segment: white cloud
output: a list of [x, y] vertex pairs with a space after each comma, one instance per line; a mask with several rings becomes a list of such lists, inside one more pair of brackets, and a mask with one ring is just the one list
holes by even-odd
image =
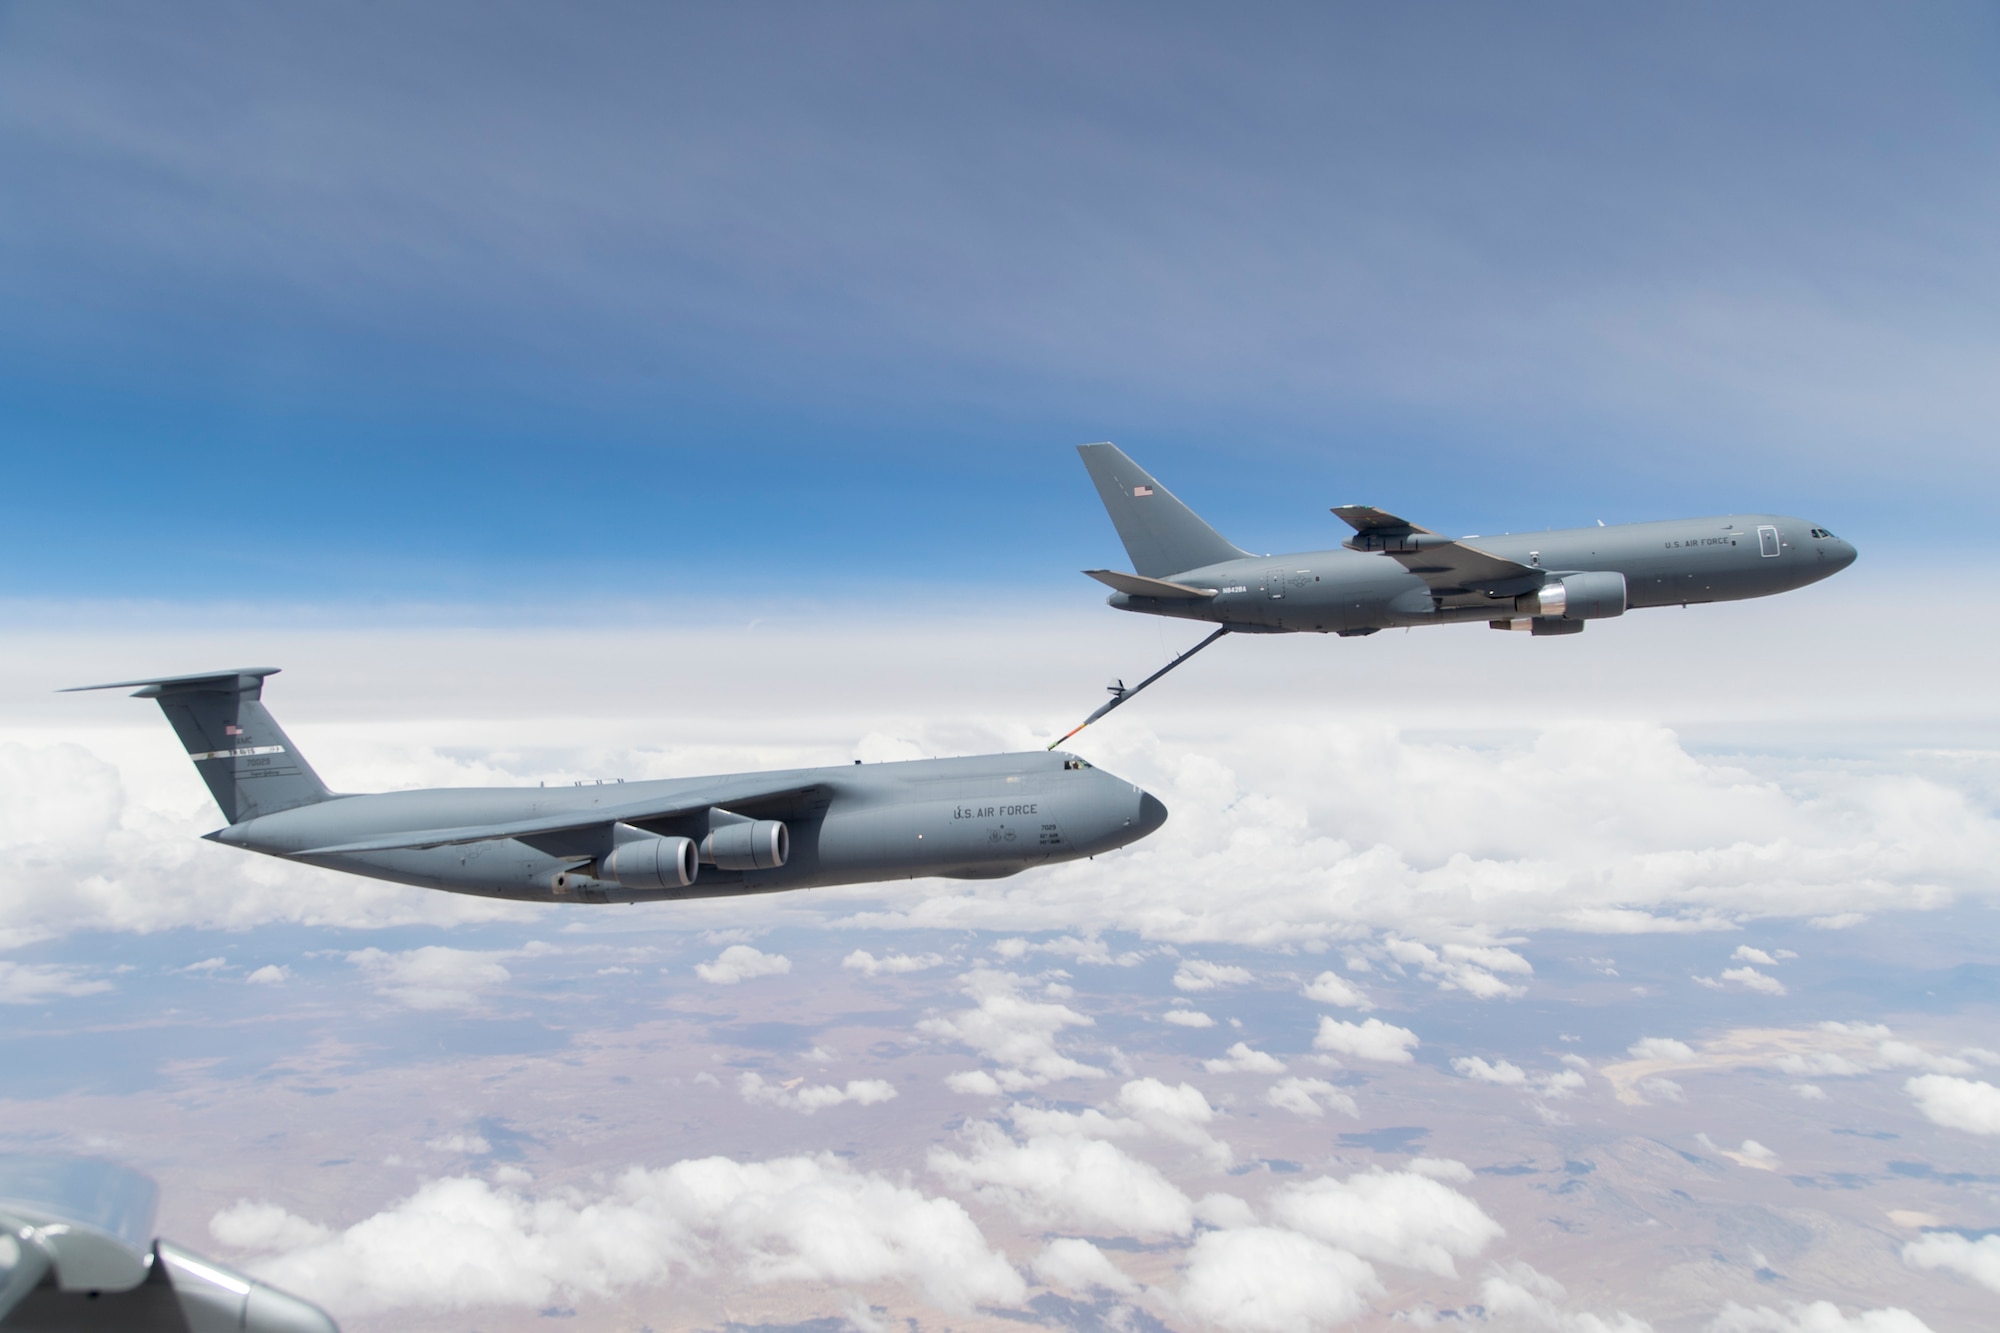
[[1990, 1083], [1938, 1074], [1915, 1076], [1904, 1083], [1904, 1091], [1916, 1101], [1919, 1110], [1931, 1121], [1943, 1126], [1981, 1135], [2000, 1134], [2000, 1088]]
[[259, 985], [271, 985], [282, 984], [289, 980], [291, 976], [289, 969], [283, 965], [267, 964], [254, 970], [245, 977], [245, 983]]
[[484, 992], [509, 980], [511, 974], [500, 960], [514, 955], [507, 951], [471, 951], [442, 946], [427, 946], [394, 954], [372, 947], [346, 954], [347, 960], [357, 966], [379, 994], [411, 1008], [425, 1010], [468, 1008], [478, 1004]]
[[1102, 1077], [1105, 1070], [1084, 1064], [1058, 1051], [1056, 1036], [1069, 1028], [1091, 1026], [1094, 1020], [1062, 1004], [1030, 1000], [1019, 995], [1020, 980], [1008, 973], [979, 969], [963, 977], [963, 991], [978, 1002], [976, 1008], [923, 1020], [916, 1025], [923, 1034], [965, 1045], [1000, 1068], [984, 1073], [984, 1081], [975, 1087], [969, 1078], [952, 1085], [958, 1091], [984, 1091], [985, 1082], [997, 1089], [1018, 1092], [1060, 1079]]
[[1952, 1232], [1933, 1231], [1905, 1244], [1901, 1253], [1903, 1262], [1917, 1268], [1954, 1272], [2000, 1293], [2000, 1233], [1988, 1233], [1976, 1241]]
[[1117, 1267], [1097, 1246], [1085, 1239], [1065, 1237], [1051, 1240], [1032, 1262], [1032, 1272], [1043, 1285], [1081, 1293], [1100, 1288], [1122, 1295], [1137, 1295], [1139, 1285]]
[[1792, 1090], [1794, 1095], [1804, 1100], [1815, 1101], [1822, 1101], [1827, 1100], [1827, 1095], [1824, 1090], [1815, 1084], [1807, 1083], [1794, 1084]]
[[1180, 965], [1173, 976], [1173, 985], [1184, 992], [1203, 992], [1226, 986], [1250, 984], [1255, 979], [1253, 974], [1240, 966], [1218, 964], [1202, 960], [1187, 960]]
[[1765, 966], [1774, 965], [1777, 960], [1769, 953], [1749, 945], [1739, 945], [1731, 955], [1731, 960]]
[[1523, 956], [1499, 946], [1480, 946], [1451, 943], [1436, 948], [1411, 940], [1390, 936], [1381, 947], [1393, 962], [1403, 968], [1413, 967], [1441, 989], [1461, 991], [1480, 999], [1517, 998], [1526, 993], [1524, 986], [1501, 980], [1497, 973], [1532, 976], [1532, 967]]
[[1178, 1008], [1170, 1010], [1163, 1015], [1163, 1021], [1169, 1024], [1192, 1028], [1208, 1028], [1214, 1026], [1214, 1019], [1206, 1013], [1190, 1009]]
[[1286, 1068], [1284, 1062], [1265, 1052], [1255, 1050], [1246, 1043], [1240, 1041], [1233, 1044], [1221, 1058], [1204, 1060], [1203, 1067], [1207, 1072], [1217, 1074], [1241, 1072], [1276, 1074], [1285, 1072]]
[[842, 960], [842, 968], [859, 971], [871, 977], [887, 974], [901, 974], [925, 970], [942, 965], [947, 961], [942, 955], [927, 953], [913, 956], [894, 951], [879, 959], [864, 949], [856, 949]]
[[1708, 1333], [1932, 1333], [1927, 1324], [1905, 1309], [1891, 1308], [1861, 1311], [1849, 1317], [1831, 1302], [1819, 1301], [1805, 1304], [1792, 1304], [1783, 1312], [1768, 1306], [1746, 1307], [1730, 1302], [1709, 1325]]
[[930, 1149], [927, 1165], [953, 1189], [970, 1192], [1034, 1225], [1113, 1231], [1148, 1236], [1188, 1234], [1193, 1224], [1193, 1204], [1156, 1168], [1129, 1155], [1112, 1142], [1066, 1133], [1031, 1134], [1020, 1143], [992, 1122], [972, 1122], [960, 1133], [969, 1150], [963, 1156], [938, 1146]]
[[1194, 1317], [1234, 1333], [1314, 1333], [1349, 1321], [1366, 1312], [1370, 1300], [1383, 1294], [1383, 1287], [1366, 1261], [1295, 1232], [1272, 1227], [1248, 1227], [1204, 1232], [1190, 1250], [1178, 1303]]
[[1193, 1150], [1213, 1169], [1225, 1168], [1234, 1160], [1231, 1146], [1213, 1136], [1208, 1128], [1218, 1115], [1201, 1091], [1186, 1083], [1170, 1085], [1152, 1077], [1125, 1082], [1118, 1092], [1115, 1115], [1097, 1107], [1074, 1112], [1016, 1103], [1007, 1113], [1018, 1133], [1033, 1138], [1060, 1136], [1111, 1139], [1150, 1138], [1161, 1139]]
[[792, 966], [790, 959], [781, 954], [767, 954], [747, 944], [735, 944], [725, 948], [712, 962], [696, 964], [694, 971], [703, 981], [720, 985], [735, 985], [745, 980], [788, 974]]
[[1782, 982], [1751, 967], [1724, 970], [1720, 975], [1723, 981], [1737, 984], [1756, 992], [1778, 996], [1787, 995], [1787, 989]]
[[1266, 1092], [1264, 1100], [1268, 1105], [1310, 1118], [1321, 1118], [1328, 1109], [1352, 1117], [1358, 1117], [1359, 1111], [1353, 1098], [1332, 1084], [1317, 1078], [1288, 1077], [1277, 1082]]
[[1475, 1172], [1466, 1164], [1455, 1159], [1443, 1158], [1432, 1158], [1419, 1156], [1410, 1159], [1404, 1166], [1407, 1171], [1439, 1180], [1460, 1183], [1469, 1183], [1476, 1178]]
[[1483, 1057], [1455, 1057], [1451, 1062], [1451, 1068], [1462, 1076], [1475, 1081], [1504, 1086], [1521, 1086], [1527, 1083], [1527, 1074], [1518, 1066], [1503, 1059], [1495, 1063], [1488, 1063]]
[[1269, 1204], [1274, 1219], [1289, 1227], [1370, 1260], [1450, 1277], [1456, 1275], [1454, 1259], [1474, 1257], [1505, 1231], [1471, 1199], [1430, 1176], [1406, 1172], [1371, 1171], [1342, 1180], [1325, 1177], [1274, 1191]]
[[1638, 1060], [1663, 1061], [1685, 1063], [1695, 1060], [1696, 1054], [1693, 1048], [1686, 1043], [1673, 1038], [1655, 1037], [1644, 1037], [1628, 1046], [1628, 1054]]
[[808, 1084], [802, 1078], [779, 1083], [768, 1083], [756, 1072], [745, 1071], [738, 1078], [738, 1091], [745, 1101], [795, 1110], [807, 1114], [845, 1104], [868, 1106], [884, 1103], [897, 1097], [895, 1086], [884, 1080], [850, 1080], [844, 1086]]
[[479, 1134], [453, 1133], [426, 1142], [425, 1146], [435, 1151], [452, 1154], [483, 1155], [491, 1152], [491, 1143]]
[[1303, 990], [1304, 996], [1317, 1002], [1367, 1012], [1375, 1007], [1363, 989], [1331, 971], [1324, 971], [1317, 975]]
[[1656, 1104], [1679, 1103], [1686, 1101], [1685, 1089], [1678, 1082], [1661, 1077], [1650, 1077], [1638, 1081], [1636, 1089], [1643, 1101]]
[[212, 1236], [223, 1245], [238, 1249], [266, 1251], [295, 1250], [323, 1243], [334, 1235], [329, 1229], [291, 1214], [276, 1204], [243, 1199], [212, 1217], [208, 1226]]
[[1502, 1323], [1550, 1330], [1554, 1333], [1652, 1333], [1650, 1324], [1621, 1311], [1609, 1316], [1565, 1310], [1557, 1303], [1567, 1298], [1567, 1291], [1560, 1283], [1523, 1262], [1492, 1265], [1481, 1283], [1481, 1302], [1486, 1308], [1488, 1318]]
[[1014, 1305], [1026, 1298], [1025, 1284], [1003, 1255], [989, 1247], [963, 1207], [823, 1156], [741, 1163], [722, 1158], [684, 1161], [664, 1169], [629, 1168], [599, 1195], [572, 1190], [537, 1198], [466, 1176], [431, 1181], [392, 1207], [335, 1234], [266, 1205], [240, 1203], [218, 1215], [211, 1229], [226, 1245], [280, 1251], [250, 1265], [261, 1277], [320, 1302], [356, 1312], [415, 1307], [458, 1309], [492, 1305], [524, 1307], [666, 1281], [676, 1273], [707, 1274], [718, 1268], [744, 1283], [799, 1282], [846, 1285], [891, 1281], [913, 1285], [944, 1309], [969, 1315], [977, 1305]]
[[210, 974], [227, 969], [230, 965], [225, 958], [218, 956], [198, 961], [175, 970], [185, 974]]
[[1421, 1043], [1416, 1034], [1408, 1029], [1388, 1024], [1379, 1019], [1369, 1018], [1358, 1024], [1322, 1016], [1314, 1043], [1315, 1049], [1338, 1055], [1389, 1063], [1411, 1063], [1414, 1058], [1410, 1052]]
[[111, 982], [86, 976], [80, 969], [60, 964], [21, 964], [0, 959], [0, 1004], [34, 1004], [58, 997], [76, 997], [100, 993], [114, 989]]

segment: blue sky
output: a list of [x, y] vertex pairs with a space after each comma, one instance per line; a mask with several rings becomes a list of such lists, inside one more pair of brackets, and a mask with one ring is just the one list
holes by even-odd
[[[1970, 1333], [2000, 1293], [2000, 1053], [1992, 1049], [2000, 780], [1992, 590], [1959, 575], [1995, 555], [2000, 19], [1979, 5], [898, 6], [0, 4], [0, 1145], [110, 1155], [160, 1177], [164, 1235], [324, 1301], [353, 1333], [540, 1329], [563, 1313], [600, 1328], [1049, 1327], [1327, 1333], [1368, 1317], [1629, 1333]], [[1453, 533], [1752, 509], [1800, 513], [1858, 542], [1856, 570], [1788, 597], [1633, 615], [1558, 641], [1468, 627], [1363, 639], [1233, 638], [1072, 745], [1170, 806], [1166, 828], [1119, 854], [987, 883], [932, 881], [593, 911], [432, 893], [246, 855], [201, 839], [219, 816], [155, 706], [56, 686], [241, 662], [285, 666], [266, 699], [330, 784], [351, 791], [657, 777], [1035, 748], [1194, 635], [1184, 625], [1110, 613], [1077, 570], [1123, 559], [1070, 446], [1110, 438], [1251, 550], [1330, 544], [1329, 504], [1366, 499]]]
[[1074, 569], [1117, 555], [1068, 446], [1118, 439], [1245, 545], [1271, 550], [1328, 543], [1327, 504], [1365, 497], [1463, 532], [1746, 508], [1810, 513], [1886, 559], [1909, 528], [1976, 529], [1994, 482], [1995, 25], [1982, 6], [1689, 6], [1650, 16], [1580, 6], [1270, 7], [764, 7], [672, 12], [648, 6], [195, 7], [0, 6], [0, 439], [10, 459], [0, 571], [15, 597], [508, 602], [597, 585], [631, 597], [832, 594], [861, 580], [1071, 590]]

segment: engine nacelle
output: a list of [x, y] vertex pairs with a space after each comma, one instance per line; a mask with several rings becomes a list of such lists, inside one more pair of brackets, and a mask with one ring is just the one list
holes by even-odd
[[789, 831], [784, 823], [770, 819], [716, 826], [701, 843], [701, 859], [722, 869], [735, 870], [768, 869], [782, 867], [789, 857]]
[[1539, 618], [1559, 618], [1574, 621], [1620, 616], [1627, 610], [1627, 591], [1625, 575], [1614, 571], [1597, 571], [1563, 575], [1546, 583], [1540, 589], [1515, 598], [1515, 609], [1520, 615]]
[[683, 888], [693, 884], [698, 872], [696, 844], [689, 838], [672, 836], [649, 836], [620, 843], [601, 864], [601, 875], [625, 888], [639, 890], [661, 890]]

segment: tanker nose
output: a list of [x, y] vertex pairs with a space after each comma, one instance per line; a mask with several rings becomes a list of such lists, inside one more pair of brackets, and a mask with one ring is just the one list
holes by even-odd
[[1141, 790], [1135, 826], [1140, 837], [1148, 836], [1162, 826], [1168, 818], [1168, 811], [1163, 802], [1151, 794]]
[[1843, 569], [1854, 563], [1858, 554], [1856, 548], [1850, 543], [1842, 539], [1835, 539], [1829, 557], [1838, 569]]

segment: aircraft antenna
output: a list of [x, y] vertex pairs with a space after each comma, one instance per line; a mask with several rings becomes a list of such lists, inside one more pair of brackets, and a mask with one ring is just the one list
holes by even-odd
[[1134, 686], [1126, 687], [1121, 679], [1108, 688], [1113, 697], [1091, 714], [1079, 725], [1045, 748], [1052, 750], [1112, 711], [1231, 631], [1228, 625], [1219, 628], [1192, 648], [1178, 655], [1167, 664]]

